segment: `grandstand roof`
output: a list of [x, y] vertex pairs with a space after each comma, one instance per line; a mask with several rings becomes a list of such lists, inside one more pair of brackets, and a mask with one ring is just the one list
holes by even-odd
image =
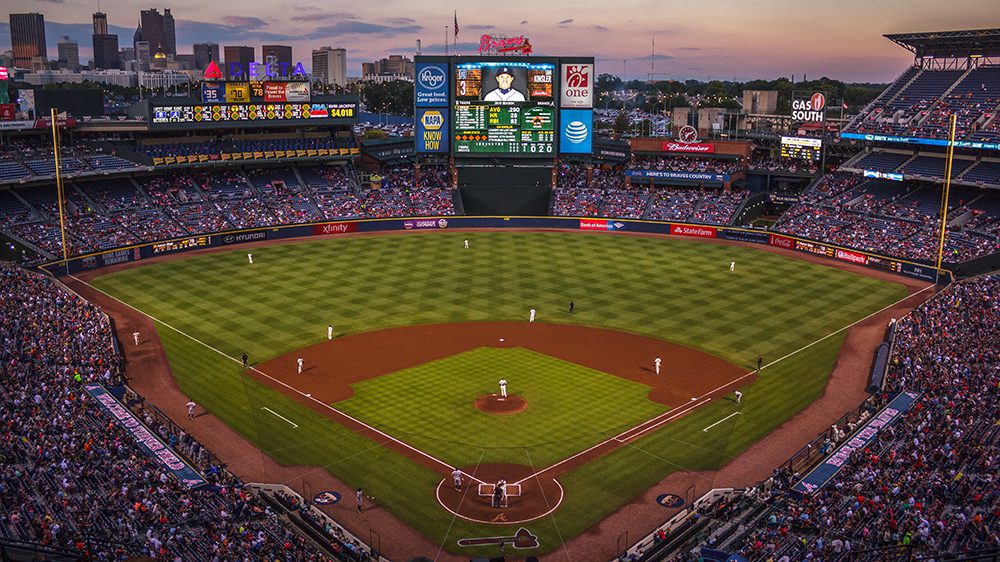
[[913, 53], [918, 57], [951, 58], [965, 58], [977, 56], [988, 57], [1000, 56], [1000, 29], [971, 30], [886, 34], [885, 37]]

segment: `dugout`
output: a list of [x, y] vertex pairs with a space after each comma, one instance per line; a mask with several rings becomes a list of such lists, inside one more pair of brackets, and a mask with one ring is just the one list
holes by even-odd
[[543, 166], [526, 166], [514, 164], [497, 163], [489, 165], [474, 165], [458, 166], [458, 183], [466, 215], [505, 216], [543, 216], [548, 215], [553, 171], [551, 165]]

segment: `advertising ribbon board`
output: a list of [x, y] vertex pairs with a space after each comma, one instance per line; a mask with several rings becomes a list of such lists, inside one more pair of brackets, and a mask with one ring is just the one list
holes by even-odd
[[731, 177], [727, 174], [715, 174], [700, 172], [683, 172], [667, 170], [626, 170], [624, 174], [628, 177], [639, 178], [652, 178], [703, 181], [728, 182]]
[[196, 469], [181, 458], [157, 436], [100, 384], [84, 384], [84, 390], [92, 396], [101, 408], [112, 417], [129, 433], [134, 437], [139, 448], [184, 484], [186, 488], [195, 489], [208, 485], [207, 481]]
[[921, 392], [905, 391], [899, 394], [884, 408], [865, 423], [859, 431], [836, 449], [819, 465], [811, 471], [793, 487], [793, 491], [803, 495], [813, 493], [821, 488], [831, 480], [849, 460], [852, 453], [856, 450], [863, 449], [877, 437], [881, 430], [895, 423], [920, 398]]
[[670, 234], [683, 236], [707, 238], [715, 238], [717, 235], [717, 229], [713, 227], [694, 226], [686, 225], [670, 224]]

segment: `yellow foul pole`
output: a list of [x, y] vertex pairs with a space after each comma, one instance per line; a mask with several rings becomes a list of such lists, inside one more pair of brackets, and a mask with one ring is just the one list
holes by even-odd
[[945, 176], [944, 192], [942, 196], [941, 219], [938, 254], [936, 267], [940, 272], [942, 264], [947, 221], [948, 205], [952, 172], [952, 166], [954, 153], [956, 124], [956, 115], [951, 113], [949, 128], [949, 141], [947, 150]]
[[51, 108], [51, 114], [53, 142], [53, 150], [55, 162], [55, 167], [57, 191], [57, 206], [59, 211], [60, 227], [62, 244], [63, 258], [64, 263], [68, 265], [68, 250], [66, 242], [64, 214], [64, 192], [61, 174], [60, 155], [60, 145], [58, 131], [56, 107]]

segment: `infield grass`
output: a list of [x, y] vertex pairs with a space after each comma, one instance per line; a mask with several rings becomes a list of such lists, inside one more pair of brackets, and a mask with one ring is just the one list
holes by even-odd
[[[905, 287], [757, 250], [674, 239], [574, 233], [443, 233], [347, 238], [255, 248], [255, 265], [247, 264], [245, 251], [221, 252], [121, 271], [94, 279], [93, 285], [235, 358], [246, 350], [254, 364], [325, 339], [326, 325], [332, 322], [338, 335], [412, 324], [447, 322], [526, 320], [529, 307], [537, 308], [539, 322], [575, 323], [638, 333], [701, 349], [749, 369], [760, 352], [767, 362], [797, 350], [903, 297]], [[450, 551], [483, 555], [484, 550], [457, 548], [456, 539], [513, 530], [455, 520], [430, 498], [440, 476], [348, 430], [279, 393], [243, 376], [239, 365], [161, 325], [157, 329], [181, 389], [282, 463], [324, 467], [351, 486], [363, 486], [395, 515]], [[745, 391], [741, 413], [705, 434], [702, 429], [736, 410], [732, 401], [719, 400], [624, 447], [561, 476], [567, 499], [553, 516], [529, 525], [541, 539], [540, 553], [554, 549], [674, 471], [718, 468], [820, 396], [843, 338], [840, 333], [768, 369]], [[465, 430], [465, 421], [451, 434], [461, 450], [453, 451], [404, 407], [378, 406], [376, 394], [368, 395], [361, 384], [356, 397], [339, 405], [378, 421], [463, 461], [487, 458], [517, 464], [542, 467], [535, 448], [509, 448], [505, 436]], [[606, 425], [627, 424], [632, 413], [660, 411], [643, 397], [628, 397], [627, 415]], [[448, 376], [430, 374], [425, 385], [447, 388]], [[266, 405], [299, 424], [297, 429], [260, 409]], [[528, 444], [537, 442], [527, 429], [517, 438]], [[573, 317], [564, 313], [570, 299], [577, 304]], [[588, 408], [585, 393], [579, 392], [580, 408]], [[736, 272], [728, 272], [729, 261], [737, 261]], [[431, 392], [424, 400], [444, 400]], [[461, 249], [466, 237], [472, 248]]]

